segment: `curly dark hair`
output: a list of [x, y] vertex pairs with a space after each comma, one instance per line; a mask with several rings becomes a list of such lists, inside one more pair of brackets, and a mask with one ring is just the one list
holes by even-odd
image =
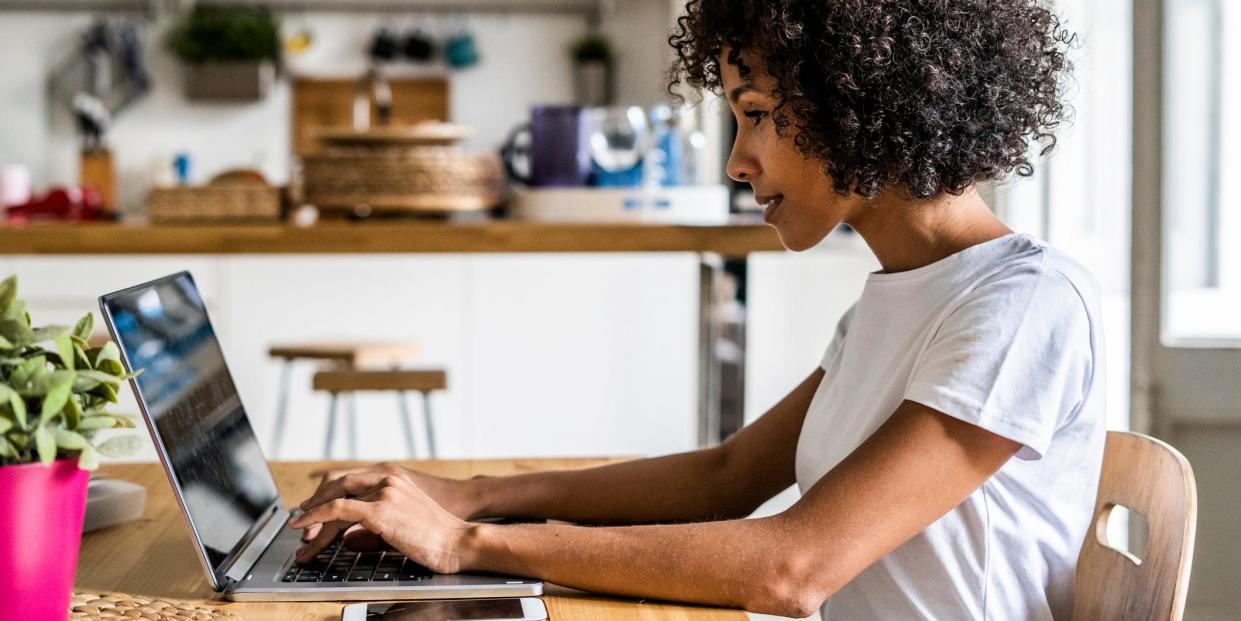
[[1056, 146], [1054, 131], [1071, 113], [1062, 96], [1071, 64], [1067, 55], [1077, 39], [1040, 0], [691, 0], [668, 40], [677, 55], [669, 71], [668, 91], [676, 97], [676, 87], [683, 83], [721, 94], [721, 52], [746, 77], [753, 71], [740, 60], [740, 50], [752, 50], [775, 81], [776, 108], [771, 116], [780, 135], [787, 136], [792, 123], [795, 147], [802, 155], [821, 162], [836, 191], [874, 197], [890, 186], [902, 186], [912, 198], [926, 198], [945, 192], [959, 195], [976, 182], [1004, 179], [1012, 170], [1025, 177], [1033, 173], [1028, 139], [1040, 143], [1042, 156]]

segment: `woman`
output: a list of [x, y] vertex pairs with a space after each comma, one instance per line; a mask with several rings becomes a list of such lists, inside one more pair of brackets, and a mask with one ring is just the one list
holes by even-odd
[[[671, 84], [685, 82], [723, 93], [740, 126], [726, 170], [733, 179], [749, 182], [787, 248], [813, 247], [842, 222], [862, 235], [882, 266], [838, 325], [820, 366], [758, 420], [715, 448], [581, 471], [451, 481], [388, 465], [329, 474], [292, 526], [307, 529], [307, 558], [348, 527], [360, 539], [375, 536], [436, 571], [486, 570], [524, 575], [592, 591], [722, 605], [800, 618], [823, 606], [828, 618], [1064, 618], [1071, 614], [1075, 561], [1091, 514], [1103, 448], [1103, 357], [1096, 285], [1086, 271], [1054, 248], [1008, 230], [975, 193], [977, 183], [1030, 172], [1029, 139], [1054, 146], [1052, 131], [1065, 115], [1059, 89], [1070, 39], [1038, 0], [691, 0], [670, 41], [677, 53]], [[796, 482], [802, 498], [784, 513], [760, 519], [741, 520], [771, 496]], [[543, 517], [608, 527], [472, 524], [463, 520], [487, 516]]]

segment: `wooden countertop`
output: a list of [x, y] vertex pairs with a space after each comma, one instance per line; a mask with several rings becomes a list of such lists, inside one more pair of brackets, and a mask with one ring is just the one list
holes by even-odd
[[720, 226], [690, 226], [647, 224], [582, 224], [494, 221], [462, 223], [417, 221], [321, 222], [307, 229], [281, 224], [229, 225], [142, 225], [103, 223], [39, 223], [21, 227], [0, 227], [0, 254], [9, 255], [354, 253], [436, 253], [680, 251], [717, 253], [729, 257], [745, 257], [749, 252], [783, 249], [774, 229], [752, 220]]
[[[107, 477], [129, 480], [146, 486], [148, 496], [144, 519], [84, 534], [74, 589], [91, 592], [121, 592], [155, 598], [186, 600], [202, 605], [216, 606], [243, 616], [248, 621], [299, 619], [323, 621], [339, 621], [343, 604], [334, 602], [306, 603], [282, 603], [226, 602], [215, 597], [197, 557], [186, 523], [179, 512], [162, 468], [156, 463], [109, 465], [99, 471]], [[553, 621], [581, 620], [592, 621], [639, 619], [646, 621], [672, 620], [743, 621], [748, 615], [738, 610], [680, 605], [597, 596], [549, 585], [543, 598]], [[538, 470], [583, 468], [619, 460], [607, 459], [560, 459], [552, 460], [490, 460], [409, 462], [414, 466], [434, 474], [462, 478], [478, 474], [501, 475]], [[311, 473], [328, 465], [322, 462], [308, 463], [277, 462], [271, 466], [283, 499], [290, 504], [311, 494], [318, 481]]]

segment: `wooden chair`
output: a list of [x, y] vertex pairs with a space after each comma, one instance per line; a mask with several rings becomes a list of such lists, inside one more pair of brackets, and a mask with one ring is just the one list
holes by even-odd
[[[1090, 529], [1081, 549], [1075, 577], [1074, 619], [1082, 621], [1101, 619], [1155, 619], [1177, 621], [1182, 618], [1188, 586], [1195, 538], [1197, 503], [1195, 479], [1189, 463], [1177, 450], [1160, 440], [1136, 433], [1108, 431], [1097, 499]], [[1118, 505], [1140, 513], [1146, 518], [1149, 534], [1143, 559], [1108, 544], [1107, 520]]]
[[396, 366], [403, 360], [418, 356], [421, 347], [415, 343], [343, 342], [345, 341], [284, 344], [269, 347], [269, 356], [283, 360], [279, 389], [275, 424], [273, 428], [270, 458], [278, 458], [287, 420], [288, 396], [293, 365], [301, 360], [319, 361], [343, 369], [370, 366]]
[[[331, 394], [329, 409], [329, 424], [325, 443], [324, 458], [330, 457], [334, 441], [339, 398], [342, 394], [350, 396], [355, 392], [366, 391], [387, 391], [396, 393], [405, 431], [407, 447], [411, 457], [417, 454], [410, 411], [406, 399], [407, 392], [418, 392], [422, 398], [422, 412], [430, 458], [436, 458], [436, 449], [430, 393], [447, 387], [446, 371], [442, 369], [400, 370], [381, 370], [341, 369], [317, 372], [313, 378], [313, 389], [326, 391]], [[348, 441], [351, 459], [357, 457], [356, 413], [353, 407], [353, 401], [349, 398]]]

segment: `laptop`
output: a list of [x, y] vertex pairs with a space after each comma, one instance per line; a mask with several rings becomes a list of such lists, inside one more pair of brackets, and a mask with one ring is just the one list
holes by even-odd
[[235, 387], [201, 297], [189, 272], [182, 272], [100, 297], [101, 313], [128, 370], [142, 369], [142, 373], [130, 382], [179, 505], [191, 531], [199, 557], [213, 588], [229, 599], [241, 601], [305, 601], [480, 598], [534, 596], [542, 594], [543, 582], [519, 577], [483, 574], [435, 574], [395, 552], [352, 552], [335, 543], [308, 564], [297, 564], [292, 555], [302, 543], [300, 531], [285, 526], [293, 515], [285, 507]]

